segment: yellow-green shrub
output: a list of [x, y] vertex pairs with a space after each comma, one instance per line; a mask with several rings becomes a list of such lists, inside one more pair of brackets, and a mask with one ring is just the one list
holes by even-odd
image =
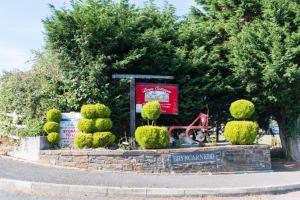
[[86, 133], [93, 133], [93, 132], [95, 129], [95, 125], [93, 120], [91, 119], [82, 119], [78, 122], [77, 126], [79, 131]]
[[110, 107], [108, 107], [103, 104], [98, 103], [94, 105], [95, 107], [96, 117], [94, 118], [109, 118], [111, 113], [111, 110], [108, 108]]
[[48, 142], [52, 144], [56, 144], [60, 141], [60, 137], [59, 133], [55, 132], [52, 132], [48, 134], [47, 138]]
[[112, 126], [112, 120], [109, 118], [99, 118], [95, 120], [95, 131], [100, 132], [107, 131], [111, 130]]
[[92, 104], [86, 104], [88, 105], [84, 105], [81, 107], [81, 111], [80, 112], [82, 116], [83, 117], [87, 119], [92, 119], [97, 118], [96, 106]]
[[47, 113], [47, 121], [50, 122], [55, 122], [60, 123], [61, 117], [61, 111], [57, 109], [50, 109]]
[[104, 147], [114, 142], [116, 138], [115, 135], [110, 132], [97, 132], [93, 134], [93, 147], [96, 148], [100, 147]]
[[152, 126], [141, 126], [137, 128], [135, 132], [135, 138], [139, 145], [145, 149], [157, 149], [166, 147], [169, 143], [169, 138], [168, 131], [166, 127]]
[[152, 101], [150, 102], [149, 102], [143, 105], [141, 113], [142, 118], [146, 119], [147, 120], [156, 120], [160, 117], [161, 111], [161, 107], [159, 102], [157, 101]]
[[93, 145], [93, 136], [92, 134], [80, 133], [76, 135], [74, 140], [75, 144], [79, 149], [86, 148], [91, 148]]
[[224, 133], [226, 140], [230, 141], [232, 144], [243, 145], [253, 144], [257, 135], [259, 128], [258, 124], [256, 122], [248, 121], [231, 121], [227, 123], [224, 130]]
[[45, 132], [47, 133], [56, 132], [58, 133], [60, 130], [60, 125], [58, 123], [54, 122], [47, 122], [44, 126], [44, 128], [43, 126]]
[[235, 101], [231, 104], [230, 109], [229, 109], [232, 116], [233, 117], [236, 119], [247, 119], [251, 118], [254, 112], [255, 112], [255, 108], [254, 104], [250, 101], [242, 99]]

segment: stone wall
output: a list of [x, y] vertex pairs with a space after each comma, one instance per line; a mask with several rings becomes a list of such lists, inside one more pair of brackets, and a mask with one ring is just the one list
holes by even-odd
[[226, 146], [221, 146], [179, 149], [142, 150], [132, 150], [128, 151], [118, 150], [93, 149], [77, 150], [42, 150], [40, 153], [40, 162], [56, 165], [89, 169], [111, 171], [131, 171], [151, 173], [171, 172], [180, 173], [200, 173], [213, 172], [211, 173], [222, 172], [249, 171], [255, 171], [270, 170], [271, 166], [270, 151], [269, 146], [263, 145], [247, 145], [233, 146], [230, 145]]

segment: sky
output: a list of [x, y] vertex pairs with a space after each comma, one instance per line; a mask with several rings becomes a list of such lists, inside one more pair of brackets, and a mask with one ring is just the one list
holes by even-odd
[[[0, 11], [0, 71], [9, 71], [14, 69], [27, 70], [31, 68], [32, 51], [40, 49], [44, 46], [44, 30], [42, 20], [43, 19], [50, 15], [50, 10], [48, 4], [53, 4], [56, 8], [69, 5], [69, 0], [5, 0], [1, 2]], [[168, 2], [176, 7], [177, 11], [177, 15], [181, 16], [187, 14], [191, 6], [195, 5], [194, 0], [169, 0]], [[130, 0], [130, 2], [138, 6], [142, 6], [146, 0]], [[156, 5], [163, 6], [166, 0], [155, 0]]]

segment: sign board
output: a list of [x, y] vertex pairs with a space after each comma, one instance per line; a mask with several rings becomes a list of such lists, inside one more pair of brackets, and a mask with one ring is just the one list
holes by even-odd
[[215, 152], [186, 152], [184, 153], [179, 153], [171, 154], [171, 164], [175, 165], [176, 164], [194, 163], [214, 162], [216, 161], [216, 156]]
[[177, 85], [155, 84], [147, 84], [137, 83], [136, 86], [136, 112], [140, 113], [143, 105], [144, 104], [150, 101], [159, 101], [161, 106], [162, 112], [162, 114], [174, 114], [174, 115], [178, 114], [178, 87]]
[[62, 113], [62, 118], [60, 124], [60, 139], [59, 146], [62, 147], [70, 146], [74, 146], [74, 139], [77, 133], [79, 132], [77, 128], [77, 124], [80, 119], [82, 119], [82, 116], [77, 112], [72, 112], [68, 113]]

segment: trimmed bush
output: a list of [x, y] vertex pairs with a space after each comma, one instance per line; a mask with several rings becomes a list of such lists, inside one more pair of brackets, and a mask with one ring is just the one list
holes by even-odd
[[78, 122], [77, 126], [79, 131], [86, 133], [93, 133], [95, 129], [95, 125], [93, 120], [91, 119], [82, 119]]
[[166, 147], [169, 143], [169, 138], [168, 131], [166, 127], [150, 126], [141, 126], [137, 128], [135, 132], [135, 138], [139, 145], [145, 149], [157, 149]]
[[91, 134], [80, 133], [75, 136], [75, 141], [74, 139], [75, 144], [79, 149], [86, 148], [91, 148], [93, 145], [93, 135]]
[[248, 121], [231, 121], [226, 124], [224, 131], [225, 138], [233, 144], [242, 145], [246, 145], [253, 144], [253, 143], [255, 140], [258, 133], [259, 127], [257, 123], [256, 122]]
[[93, 134], [93, 147], [96, 148], [100, 147], [104, 147], [114, 142], [116, 138], [115, 135], [110, 132], [97, 132]]
[[47, 121], [50, 122], [55, 122], [60, 123], [61, 117], [61, 111], [57, 109], [50, 109], [47, 113]]
[[143, 105], [141, 113], [142, 117], [143, 118], [147, 120], [156, 120], [160, 117], [161, 111], [161, 107], [159, 102], [157, 101], [151, 101], [153, 102], [149, 102]]
[[88, 105], [84, 105], [81, 107], [81, 111], [80, 112], [82, 116], [83, 117], [87, 119], [92, 119], [97, 118], [96, 107], [95, 105], [91, 104], [86, 104]]
[[99, 118], [95, 120], [95, 131], [100, 132], [107, 131], [111, 130], [112, 126], [112, 120], [109, 118]]
[[98, 103], [94, 105], [95, 107], [96, 117], [94, 118], [109, 118], [111, 114], [111, 110], [108, 108], [110, 107], [108, 107], [103, 104]]
[[255, 108], [254, 104], [250, 101], [242, 99], [240, 100], [234, 101], [231, 105], [229, 110], [230, 110], [231, 115], [236, 119], [247, 119], [251, 118], [254, 112], [255, 112]]
[[48, 134], [47, 138], [48, 142], [52, 144], [56, 144], [60, 141], [60, 137], [59, 133], [55, 132], [52, 132]]
[[48, 133], [57, 132], [57, 134], [60, 130], [60, 125], [58, 123], [54, 122], [47, 122], [44, 126], [44, 128], [43, 126], [45, 132]]

